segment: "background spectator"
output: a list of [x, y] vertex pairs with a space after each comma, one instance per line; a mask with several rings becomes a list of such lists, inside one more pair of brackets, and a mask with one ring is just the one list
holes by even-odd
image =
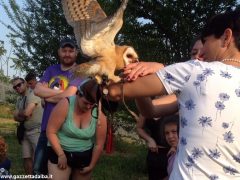
[[46, 69], [43, 76], [37, 84], [34, 90], [34, 93], [45, 100], [44, 105], [44, 110], [41, 127], [41, 132], [36, 150], [34, 161], [34, 174], [48, 174], [47, 165], [47, 143], [48, 141], [46, 135], [46, 129], [49, 117], [53, 108], [55, 107], [56, 103], [60, 101], [61, 99], [75, 94], [77, 90], [77, 87], [81, 81], [73, 79], [72, 68], [76, 65], [77, 49], [75, 44], [73, 40], [68, 38], [65, 38], [60, 41], [60, 46], [58, 50], [59, 59], [61, 64], [53, 65]]
[[35, 72], [32, 71], [30, 72], [26, 75], [25, 80], [27, 83], [28, 87], [32, 89], [32, 91], [35, 87], [38, 81], [37, 82], [37, 78]]
[[39, 136], [40, 134], [40, 130], [41, 122], [43, 111], [41, 104], [41, 99], [38, 97], [34, 95], [33, 91], [29, 91], [27, 85], [27, 84], [24, 80], [24, 79], [17, 77], [12, 80], [13, 89], [20, 95], [16, 103], [16, 109], [14, 113], [14, 119], [20, 123], [19, 127], [18, 128], [18, 135], [19, 141], [22, 145], [22, 149], [24, 164], [25, 173], [28, 174], [32, 174], [33, 160], [34, 154]]

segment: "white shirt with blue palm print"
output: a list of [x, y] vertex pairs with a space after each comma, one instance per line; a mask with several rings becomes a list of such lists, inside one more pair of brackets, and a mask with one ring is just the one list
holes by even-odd
[[170, 65], [157, 72], [157, 74], [169, 94], [176, 93], [179, 105], [180, 121], [179, 145], [170, 180], [203, 180], [207, 179], [214, 180], [228, 180], [236, 179], [240, 180], [240, 69], [220, 62], [201, 62], [197, 60], [193, 60], [187, 62]]

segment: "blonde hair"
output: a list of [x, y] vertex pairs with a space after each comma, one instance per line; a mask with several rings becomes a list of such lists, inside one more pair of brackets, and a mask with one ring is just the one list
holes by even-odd
[[7, 149], [8, 147], [6, 143], [4, 138], [1, 136], [0, 137], [0, 162], [4, 161], [7, 155]]

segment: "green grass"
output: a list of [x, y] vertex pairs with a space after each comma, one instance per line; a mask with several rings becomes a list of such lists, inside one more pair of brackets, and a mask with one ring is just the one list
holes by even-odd
[[10, 118], [8, 119], [13, 118], [12, 111], [13, 113], [13, 106], [12, 105], [0, 104], [0, 118]]
[[11, 172], [13, 174], [23, 174], [23, 169], [22, 158], [22, 150], [20, 145], [18, 144], [16, 136], [16, 122], [11, 119], [6, 119], [0, 118], [0, 136], [3, 136], [8, 145], [8, 156], [11, 161], [12, 161]]
[[12, 163], [11, 168], [11, 174], [20, 175], [20, 174], [24, 174], [22, 158], [22, 152], [21, 147], [18, 143], [14, 134], [10, 134], [10, 135], [5, 134], [3, 135], [2, 135], [5, 139], [8, 145], [8, 156]]
[[110, 179], [116, 180], [120, 179], [131, 180], [142, 180], [147, 179], [147, 175], [145, 163], [146, 155], [146, 150], [144, 146], [142, 146], [134, 144], [129, 144], [124, 142], [120, 140], [117, 140], [114, 153], [110, 155], [103, 155], [98, 163], [97, 167], [94, 169], [93, 178], [99, 180], [112, 180]]
[[[146, 151], [145, 147], [137, 145], [131, 144], [126, 143], [118, 140], [116, 147], [113, 153], [109, 154], [103, 154], [94, 170], [93, 175], [94, 180], [119, 180], [123, 179], [130, 180], [147, 180], [147, 175], [145, 163]], [[4, 134], [3, 136], [8, 144], [9, 147], [8, 152], [9, 158], [12, 162], [11, 173], [16, 175], [19, 174], [24, 174], [22, 162], [22, 154], [21, 147], [18, 143], [14, 134]], [[120, 146], [120, 152], [119, 148]]]
[[[115, 137], [114, 142], [114, 150], [112, 154], [108, 154], [103, 153], [98, 163], [93, 172], [93, 179], [96, 180], [147, 180], [146, 163], [145, 164], [147, 150], [145, 146], [137, 144], [130, 144], [123, 141]], [[4, 137], [8, 145], [8, 154], [9, 158], [12, 162], [11, 173], [15, 175], [24, 174], [22, 159], [22, 150], [20, 145], [18, 144], [15, 133], [16, 129], [16, 122], [11, 119], [0, 118], [0, 136]], [[0, 115], [3, 114], [1, 110]]]

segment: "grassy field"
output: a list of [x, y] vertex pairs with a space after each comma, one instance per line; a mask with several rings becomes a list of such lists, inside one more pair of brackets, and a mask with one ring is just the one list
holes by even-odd
[[[15, 135], [16, 133], [16, 127], [17, 123], [9, 116], [9, 117], [6, 115], [2, 113], [6, 111], [0, 111], [1, 116], [0, 117], [0, 135], [4, 137], [8, 145], [8, 155], [12, 162], [11, 172], [14, 174], [23, 174], [23, 168], [21, 156], [21, 147], [18, 143]], [[3, 109], [3, 107], [0, 108]], [[7, 117], [9, 118], [6, 118]]]
[[[114, 149], [113, 153], [109, 154], [104, 153], [93, 172], [93, 180], [121, 180], [123, 179], [128, 180], [147, 180], [147, 175], [145, 162], [146, 156], [146, 148], [142, 145], [134, 144], [130, 144], [122, 141], [115, 137], [114, 142]], [[18, 143], [15, 136], [16, 124], [12, 119], [12, 118], [8, 111], [2, 106], [0, 106], [0, 135], [4, 137], [9, 147], [8, 152], [9, 158], [12, 162], [11, 173], [16, 175], [19, 174], [24, 174], [21, 156], [21, 147]]]

